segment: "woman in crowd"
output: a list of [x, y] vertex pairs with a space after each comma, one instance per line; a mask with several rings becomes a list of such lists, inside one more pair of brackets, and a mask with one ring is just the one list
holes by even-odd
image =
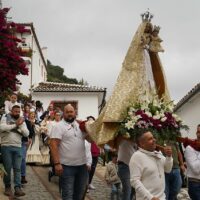
[[45, 115], [45, 117], [43, 121], [41, 123], [41, 134], [40, 149], [43, 159], [43, 164], [48, 164], [50, 163], [49, 146], [48, 142], [50, 137], [49, 138], [50, 130], [52, 127], [53, 122], [54, 124], [54, 113], [53, 111], [49, 111], [49, 113]]
[[41, 154], [39, 145], [40, 137], [40, 127], [37, 121], [36, 120], [36, 116], [34, 112], [30, 112], [29, 117], [29, 119], [27, 121], [27, 126], [31, 135], [32, 135], [29, 147], [27, 151], [27, 160], [26, 158], [27, 163], [43, 163], [42, 155]]
[[29, 116], [30, 110], [30, 105], [26, 104], [24, 106], [23, 115], [25, 120], [27, 120]]

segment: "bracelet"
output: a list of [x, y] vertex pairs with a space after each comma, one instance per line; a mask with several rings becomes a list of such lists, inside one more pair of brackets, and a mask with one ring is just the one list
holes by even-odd
[[53, 164], [55, 165], [59, 165], [61, 163], [59, 162], [55, 163]]

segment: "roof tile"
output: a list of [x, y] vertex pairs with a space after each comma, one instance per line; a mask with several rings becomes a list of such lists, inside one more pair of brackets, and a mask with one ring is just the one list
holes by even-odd
[[59, 83], [53, 82], [41, 82], [40, 84], [35, 87], [32, 88], [32, 91], [35, 92], [106, 92], [106, 88], [100, 88], [93, 86], [88, 86], [76, 84]]

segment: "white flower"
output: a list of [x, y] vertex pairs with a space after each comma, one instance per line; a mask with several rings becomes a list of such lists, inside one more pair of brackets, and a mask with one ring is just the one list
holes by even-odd
[[154, 114], [153, 119], [157, 120], [160, 119], [160, 115], [155, 115]]
[[160, 115], [159, 111], [156, 111], [155, 115]]
[[177, 118], [178, 116], [177, 115], [173, 113], [172, 116], [172, 117]]
[[172, 102], [170, 102], [166, 107], [167, 110], [171, 112], [173, 112], [174, 108], [174, 103]]
[[175, 119], [178, 123], [179, 122], [182, 121], [180, 117], [177, 115], [176, 114], [172, 114], [172, 115]]
[[148, 117], [152, 117], [152, 113], [148, 111], [145, 111], [145, 113]]
[[129, 110], [131, 112], [135, 112], [136, 111], [134, 107], [130, 107]]
[[157, 99], [154, 99], [153, 102], [153, 106], [160, 107], [160, 105]]
[[163, 118], [165, 117], [165, 115], [163, 111], [160, 112], [160, 117]]
[[135, 117], [137, 120], [142, 118], [142, 116], [140, 115], [136, 115]]
[[129, 129], [128, 130], [132, 128], [133, 128], [134, 124], [134, 122], [132, 121], [127, 121], [129, 122], [125, 123], [125, 128]]
[[163, 122], [165, 122], [167, 119], [167, 117], [162, 117], [161, 120]]
[[133, 112], [131, 111], [129, 111], [128, 114], [129, 116], [133, 116]]
[[141, 106], [141, 110], [148, 110], [149, 109], [147, 104], [142, 104]]
[[182, 121], [180, 117], [177, 115], [176, 114], [172, 114], [172, 115], [175, 119], [178, 123], [179, 122]]

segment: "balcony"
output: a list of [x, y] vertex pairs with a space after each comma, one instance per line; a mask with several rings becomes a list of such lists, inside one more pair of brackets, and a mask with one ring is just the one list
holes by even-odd
[[20, 55], [23, 57], [27, 57], [31, 58], [32, 56], [33, 51], [32, 50], [29, 46], [26, 46], [20, 45], [19, 49], [20, 51]]

